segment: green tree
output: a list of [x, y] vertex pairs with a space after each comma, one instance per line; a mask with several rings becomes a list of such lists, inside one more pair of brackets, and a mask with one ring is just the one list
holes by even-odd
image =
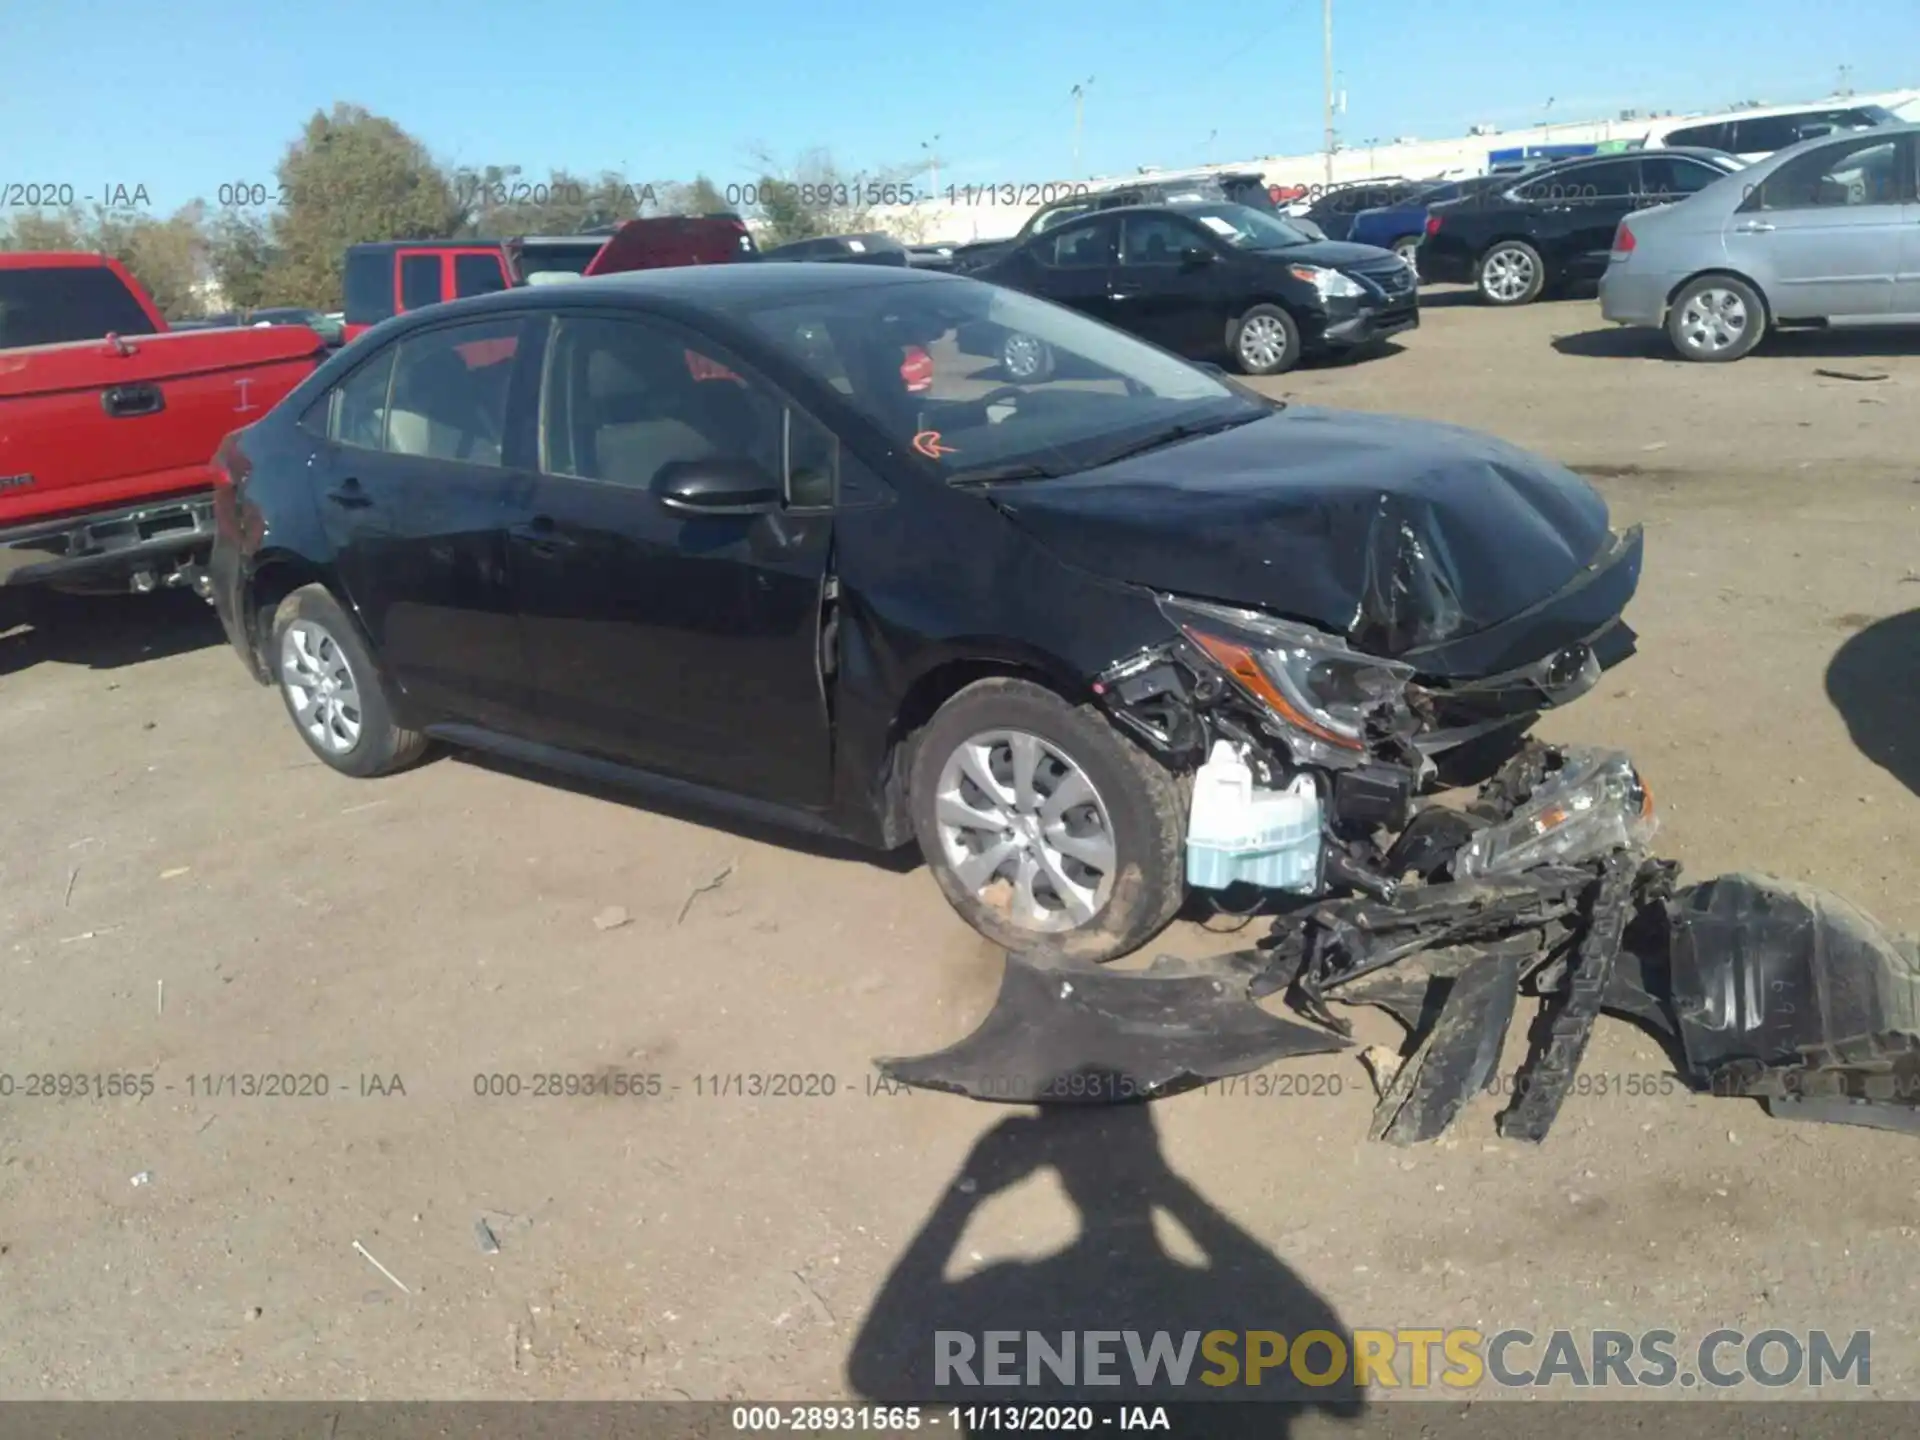
[[392, 120], [343, 101], [326, 114], [315, 112], [276, 169], [286, 206], [272, 215], [269, 232], [275, 256], [267, 277], [275, 301], [333, 311], [340, 303], [344, 252], [349, 245], [369, 241], [444, 237], [456, 234], [467, 219], [450, 178], [434, 161], [423, 144]]
[[90, 223], [89, 248], [119, 259], [148, 292], [163, 314], [174, 318], [201, 312], [200, 287], [208, 275], [205, 207], [196, 200], [163, 221], [139, 212], [98, 210]]
[[0, 249], [15, 251], [70, 251], [91, 249], [87, 217], [77, 206], [58, 210], [30, 210], [17, 213], [0, 228]]
[[273, 303], [272, 274], [277, 259], [268, 223], [264, 217], [237, 210], [222, 210], [207, 226], [207, 264], [227, 306], [246, 310]]
[[691, 183], [670, 182], [660, 187], [660, 206], [662, 213], [671, 215], [698, 216], [732, 212], [739, 208], [725, 199], [719, 187], [706, 174], [698, 174]]

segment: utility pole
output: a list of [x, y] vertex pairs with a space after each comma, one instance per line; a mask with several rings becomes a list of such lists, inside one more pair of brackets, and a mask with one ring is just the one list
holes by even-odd
[[1335, 137], [1334, 122], [1333, 9], [1332, 0], [1323, 0], [1325, 123], [1325, 182], [1331, 187], [1333, 176]]
[[1087, 80], [1073, 86], [1071, 92], [1075, 102], [1075, 112], [1073, 154], [1074, 179], [1080, 178], [1080, 162], [1084, 96], [1096, 77], [1089, 76]]
[[1836, 94], [1841, 97], [1852, 97], [1853, 91], [1850, 83], [1851, 65], [1841, 64], [1839, 68], [1839, 84]]

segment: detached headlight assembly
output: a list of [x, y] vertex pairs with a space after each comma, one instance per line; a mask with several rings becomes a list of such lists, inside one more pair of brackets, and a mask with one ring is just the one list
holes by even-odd
[[1407, 666], [1355, 651], [1339, 638], [1304, 625], [1275, 619], [1257, 612], [1166, 596], [1159, 598], [1160, 611], [1241, 689], [1274, 719], [1298, 762], [1350, 766], [1366, 757], [1366, 716], [1380, 708], [1399, 706], [1414, 672]]
[[1289, 267], [1291, 275], [1313, 285], [1322, 299], [1341, 298], [1360, 298], [1367, 294], [1366, 288], [1340, 271], [1324, 267], [1308, 265], [1295, 265]]
[[1477, 833], [1453, 862], [1456, 879], [1475, 880], [1520, 873], [1542, 864], [1579, 864], [1616, 850], [1644, 848], [1658, 828], [1651, 794], [1625, 753], [1595, 749], [1567, 750], [1561, 768], [1544, 780], [1510, 818]]

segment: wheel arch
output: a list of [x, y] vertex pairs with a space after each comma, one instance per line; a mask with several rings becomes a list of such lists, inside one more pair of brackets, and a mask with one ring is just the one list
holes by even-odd
[[292, 550], [268, 550], [255, 556], [242, 596], [241, 627], [249, 640], [252, 663], [257, 677], [264, 682], [271, 682], [271, 663], [268, 651], [270, 636], [267, 631], [280, 604], [288, 595], [309, 584], [319, 583], [338, 594], [322, 567]]
[[932, 718], [955, 694], [980, 680], [998, 678], [1026, 680], [1047, 689], [1076, 705], [1093, 698], [1089, 683], [1059, 658], [1029, 647], [981, 646], [948, 652], [921, 670], [906, 687], [886, 729], [877, 794], [881, 797], [881, 828], [886, 845], [906, 844], [913, 838], [908, 789], [917, 738]]

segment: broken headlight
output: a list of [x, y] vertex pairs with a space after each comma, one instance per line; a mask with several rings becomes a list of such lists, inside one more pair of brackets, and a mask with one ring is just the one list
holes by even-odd
[[1546, 778], [1508, 819], [1477, 833], [1459, 853], [1453, 871], [1459, 879], [1481, 879], [1494, 875], [1513, 875], [1543, 864], [1584, 862], [1615, 850], [1644, 848], [1658, 827], [1650, 794], [1627, 755], [1617, 751], [1567, 750], [1561, 768]]
[[1163, 614], [1278, 722], [1297, 762], [1352, 766], [1367, 754], [1367, 717], [1381, 710], [1400, 711], [1412, 670], [1405, 665], [1357, 652], [1340, 639], [1301, 624], [1275, 619], [1259, 612], [1164, 596], [1158, 600]]

